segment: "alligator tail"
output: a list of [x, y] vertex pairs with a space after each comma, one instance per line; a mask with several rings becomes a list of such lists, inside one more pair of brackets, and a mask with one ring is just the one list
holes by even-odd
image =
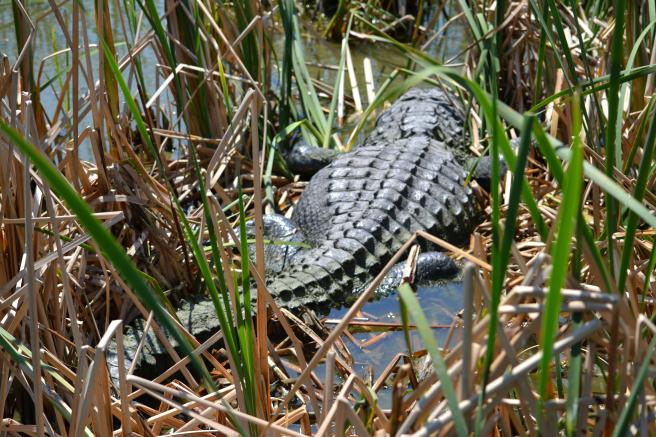
[[357, 257], [350, 251], [334, 247], [329, 242], [316, 247], [301, 251], [295, 256], [287, 269], [274, 277], [267, 280], [267, 288], [277, 302], [288, 308], [295, 308], [302, 305], [313, 308], [325, 307], [326, 302], [331, 301], [339, 305], [344, 304], [358, 287], [370, 277], [372, 268], [378, 267], [374, 265], [368, 266], [363, 264], [374, 262], [370, 257]]

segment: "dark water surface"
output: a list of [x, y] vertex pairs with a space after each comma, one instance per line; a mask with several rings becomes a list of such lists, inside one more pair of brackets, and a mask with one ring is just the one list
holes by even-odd
[[[357, 343], [342, 337], [353, 358], [352, 369], [365, 378], [370, 378], [375, 382], [387, 366], [398, 353], [409, 353], [404, 334], [401, 330], [386, 332], [382, 338], [368, 345], [362, 345], [380, 334], [383, 330], [375, 332], [357, 332], [352, 334]], [[458, 318], [457, 314], [463, 307], [463, 286], [461, 280], [437, 283], [430, 286], [418, 287], [416, 296], [425, 314], [427, 321], [433, 326], [442, 325], [433, 329], [439, 347], [443, 347], [449, 333], [449, 326]], [[362, 320], [398, 324], [402, 323], [399, 311], [399, 299], [396, 293], [380, 300], [367, 303], [362, 310], [365, 316]], [[378, 392], [380, 408], [391, 408], [391, 387], [385, 386]], [[412, 331], [410, 336], [412, 351], [425, 349], [416, 331]], [[345, 315], [348, 309], [332, 310], [327, 319], [336, 321]], [[451, 346], [460, 333], [456, 331], [451, 340]], [[320, 369], [317, 376], [323, 377], [324, 369]]]

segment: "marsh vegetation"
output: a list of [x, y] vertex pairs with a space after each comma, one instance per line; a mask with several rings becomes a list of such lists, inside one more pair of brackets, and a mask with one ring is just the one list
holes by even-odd
[[[8, 1], [0, 6], [0, 433], [11, 435], [492, 435], [648, 435], [656, 433], [655, 217], [655, 142], [656, 5], [655, 1], [496, 0], [339, 1], [335, 2], [166, 0]], [[414, 86], [443, 86], [455, 91], [466, 109], [472, 154], [493, 156], [490, 192], [477, 188], [487, 215], [463, 248], [419, 232], [394, 259], [412, 266], [415, 242], [429, 238], [463, 264], [461, 282], [416, 293], [406, 281], [377, 317], [367, 302], [392, 261], [353, 305], [326, 318], [310, 312], [300, 315], [278, 307], [266, 292], [262, 234], [248, 242], [244, 224], [274, 210], [288, 214], [306, 185], [286, 167], [284, 152], [295, 141], [346, 151], [355, 148], [385, 106]], [[113, 378], [106, 358], [114, 342], [119, 365], [124, 361], [123, 329], [139, 317], [165, 348], [172, 364], [151, 379], [122, 364]], [[220, 329], [202, 341], [188, 333], [173, 309], [194, 295], [211, 298]], [[453, 305], [430, 296], [447, 290], [459, 300], [446, 321], [434, 318], [435, 309]], [[363, 368], [358, 362], [378, 356]]]

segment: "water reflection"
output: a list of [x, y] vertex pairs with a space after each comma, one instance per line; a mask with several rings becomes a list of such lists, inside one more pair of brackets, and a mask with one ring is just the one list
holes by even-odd
[[[353, 370], [366, 379], [372, 376], [374, 383], [387, 365], [400, 353], [408, 353], [404, 333], [400, 330], [387, 332], [381, 335], [382, 329], [377, 332], [357, 332], [352, 334], [357, 343], [342, 337], [354, 360]], [[458, 317], [458, 313], [463, 307], [463, 285], [461, 281], [451, 281], [418, 288], [416, 295], [428, 322], [434, 327], [433, 332], [439, 346], [443, 347], [449, 333], [449, 327]], [[401, 324], [398, 296], [394, 294], [383, 299], [367, 303], [362, 310], [364, 317], [363, 322], [370, 321], [392, 324]], [[391, 408], [391, 387], [385, 386], [378, 393], [381, 408]], [[416, 332], [412, 330], [410, 338], [413, 351], [425, 348]], [[332, 310], [328, 319], [341, 319], [349, 309]], [[450, 343], [452, 346], [460, 334], [459, 331], [454, 333]], [[326, 369], [322, 368], [317, 373], [321, 379]]]

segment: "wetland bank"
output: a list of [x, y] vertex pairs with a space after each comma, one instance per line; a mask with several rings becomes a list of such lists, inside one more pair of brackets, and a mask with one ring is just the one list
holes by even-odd
[[[16, 435], [261, 435], [614, 434], [654, 433], [654, 323], [654, 148], [656, 133], [653, 111], [656, 10], [652, 2], [470, 1], [296, 3], [126, 0], [31, 2], [11, 0], [0, 5], [0, 327], [0, 432]], [[468, 175], [463, 180], [480, 206], [480, 224], [457, 246], [416, 228], [402, 247], [345, 307], [327, 314], [286, 308], [266, 293], [265, 248], [281, 245], [258, 231], [264, 216], [277, 212], [291, 216], [308, 184], [288, 167], [289, 149], [299, 142], [347, 153], [365, 142], [379, 116], [409, 89], [447, 89], [462, 112], [469, 154], [490, 171], [491, 180], [483, 187]], [[412, 267], [427, 248], [439, 248], [461, 268], [457, 280], [428, 287], [412, 283]], [[156, 372], [145, 374], [128, 357], [124, 335], [134, 328], [147, 333], [137, 352], [159, 343]], [[210, 303], [205, 335], [194, 336], [174, 310], [200, 298]], [[397, 294], [367, 303], [380, 280], [397, 263], [403, 273]], [[113, 372], [106, 363], [109, 355], [119, 364]], [[248, 220], [256, 232], [247, 238]]]

